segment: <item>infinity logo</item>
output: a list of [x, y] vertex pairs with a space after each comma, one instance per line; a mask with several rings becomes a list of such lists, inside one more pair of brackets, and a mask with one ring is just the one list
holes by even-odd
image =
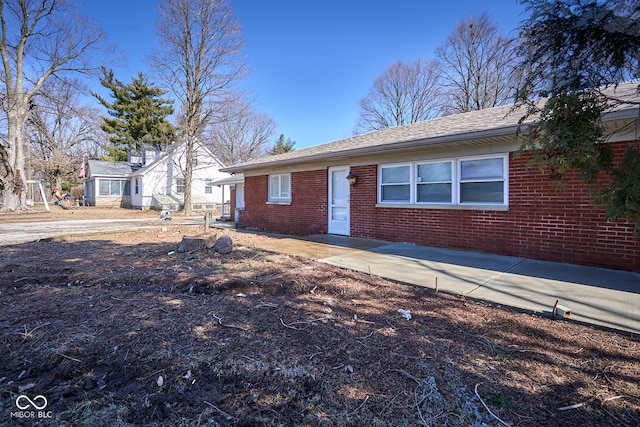
[[[45, 409], [48, 403], [47, 398], [41, 395], [36, 396], [32, 399], [25, 395], [21, 395], [16, 398], [16, 406], [21, 410], [28, 409], [31, 405], [35, 409], [40, 410]], [[41, 405], [38, 405], [37, 401], [41, 401]]]

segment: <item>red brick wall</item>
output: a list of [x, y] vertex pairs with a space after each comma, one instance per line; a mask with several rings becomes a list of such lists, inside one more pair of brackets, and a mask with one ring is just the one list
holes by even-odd
[[[509, 211], [402, 208], [376, 208], [377, 192], [377, 165], [352, 167], [350, 171], [358, 176], [357, 185], [351, 189], [351, 236], [478, 251], [537, 259], [630, 270], [640, 271], [640, 241], [634, 238], [634, 225], [625, 221], [606, 221], [603, 209], [593, 207], [584, 185], [580, 183], [575, 174], [568, 179], [565, 191], [557, 191], [547, 176], [535, 167], [526, 168], [530, 157], [525, 155], [515, 157], [510, 154]], [[248, 226], [301, 235], [327, 232], [327, 170], [292, 173], [292, 203], [288, 205], [267, 204], [267, 176], [245, 177], [245, 211], [241, 212], [240, 222]], [[617, 144], [616, 148], [620, 154], [627, 144]]]
[[268, 187], [267, 176], [245, 177], [245, 209], [240, 214], [240, 223], [252, 227], [261, 228], [281, 232], [301, 235], [312, 234], [323, 234], [327, 232], [327, 214], [328, 173], [326, 169], [293, 173], [291, 179], [292, 200], [290, 204], [267, 204]]
[[530, 156], [515, 156], [510, 154], [509, 211], [485, 211], [449, 209], [375, 208], [377, 192], [376, 185], [377, 166], [352, 167], [351, 171], [358, 175], [358, 186], [352, 189], [351, 204], [351, 236], [358, 237], [408, 242], [432, 246], [472, 250], [537, 259], [628, 270], [640, 271], [640, 241], [634, 238], [634, 225], [626, 221], [607, 221], [603, 209], [595, 208], [589, 198], [586, 186], [580, 183], [575, 173], [567, 180], [566, 191], [557, 191], [545, 174], [536, 167], [526, 168]]

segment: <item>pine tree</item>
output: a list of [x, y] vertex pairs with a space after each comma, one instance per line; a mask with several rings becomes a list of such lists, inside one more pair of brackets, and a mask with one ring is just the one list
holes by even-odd
[[285, 140], [284, 134], [280, 134], [279, 138], [269, 152], [270, 155], [274, 155], [281, 154], [296, 150], [292, 147], [295, 145], [295, 141], [293, 141], [288, 138]]
[[167, 116], [173, 113], [172, 101], [161, 97], [168, 92], [149, 83], [147, 77], [142, 73], [138, 73], [138, 77], [133, 79], [130, 84], [124, 84], [115, 78], [112, 70], [103, 69], [104, 76], [99, 80], [103, 86], [111, 91], [112, 103], [95, 93], [93, 94], [103, 106], [107, 108], [110, 117], [103, 117], [103, 123], [100, 128], [110, 135], [109, 140], [112, 144], [109, 148], [109, 159], [116, 161], [125, 161], [129, 150], [138, 149], [145, 143], [168, 145], [175, 141], [176, 133], [174, 126], [167, 121]]

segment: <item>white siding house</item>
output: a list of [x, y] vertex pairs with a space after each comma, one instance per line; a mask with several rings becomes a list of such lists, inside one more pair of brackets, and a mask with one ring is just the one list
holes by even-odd
[[[128, 162], [113, 163], [96, 161], [89, 161], [87, 167], [89, 174], [85, 180], [85, 193], [88, 205], [130, 207], [136, 209], [147, 209], [178, 210], [184, 208], [184, 200], [186, 160], [186, 144], [182, 143], [170, 146], [164, 152], [153, 146], [145, 146], [140, 151], [130, 154]], [[193, 155], [193, 168], [191, 192], [192, 210], [212, 210], [219, 206], [223, 191], [219, 186], [209, 185], [210, 181], [228, 177], [228, 173], [220, 172], [220, 168], [224, 167], [213, 153], [202, 144], [196, 143]], [[125, 180], [119, 200], [115, 200], [116, 194], [106, 196], [106, 185], [100, 182], [108, 177], [112, 180]], [[97, 168], [104, 173], [109, 167], [122, 171], [119, 175], [96, 175], [92, 172]]]

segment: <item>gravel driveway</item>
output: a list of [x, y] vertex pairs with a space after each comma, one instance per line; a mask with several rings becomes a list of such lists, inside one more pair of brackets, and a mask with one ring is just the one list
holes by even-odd
[[[142, 219], [107, 219], [73, 220], [30, 222], [0, 223], [0, 244], [14, 244], [53, 238], [68, 235], [73, 235], [137, 230], [164, 226], [165, 222], [158, 219], [140, 218]], [[192, 226], [203, 225], [204, 221], [202, 217], [177, 218], [172, 221], [170, 225], [183, 225]]]

